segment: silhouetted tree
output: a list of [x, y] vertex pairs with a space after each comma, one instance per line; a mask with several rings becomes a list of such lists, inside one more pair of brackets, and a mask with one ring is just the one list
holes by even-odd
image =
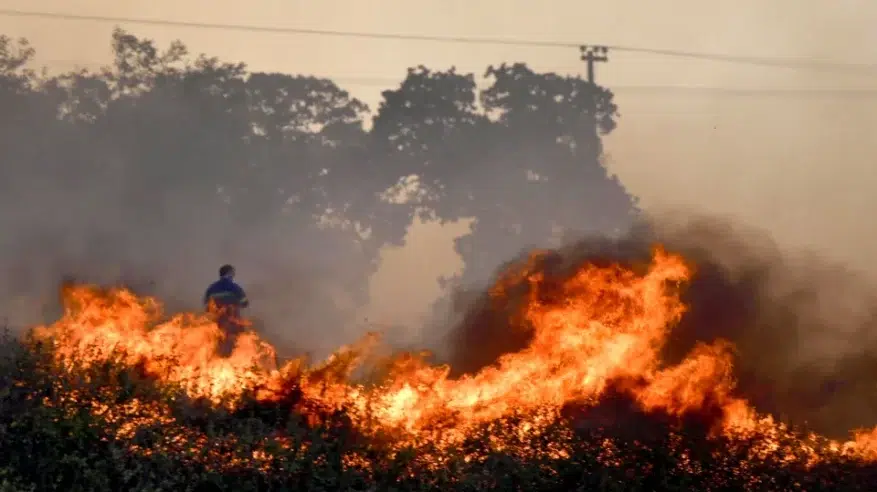
[[484, 161], [477, 179], [471, 180], [472, 209], [470, 215], [476, 218], [472, 234], [458, 239], [457, 250], [465, 260], [468, 279], [482, 279], [500, 262], [515, 255], [523, 246], [545, 246], [551, 239], [569, 231], [609, 234], [628, 227], [635, 211], [635, 201], [615, 176], [609, 176], [601, 161], [603, 150], [600, 137], [614, 129], [616, 110], [610, 90], [589, 83], [578, 77], [566, 77], [551, 73], [539, 74], [522, 64], [504, 65], [486, 70], [493, 83], [480, 94], [484, 110], [495, 118], [490, 134], [482, 140], [491, 146], [489, 157]]
[[[193, 58], [180, 41], [160, 50], [153, 42], [117, 29], [112, 35], [113, 63], [97, 72], [82, 70], [47, 78], [26, 69], [34, 51], [25, 43], [0, 37], [0, 96], [6, 110], [0, 117], [6, 188], [15, 179], [22, 204], [31, 199], [26, 189], [39, 189], [61, 208], [35, 222], [27, 232], [66, 255], [92, 255], [104, 264], [136, 263], [141, 258], [168, 257], [167, 265], [153, 276], [172, 272], [176, 262], [206, 262], [237, 254], [272, 258], [293, 243], [312, 271], [306, 276], [300, 266], [289, 267], [289, 276], [307, 278], [292, 296], [303, 305], [330, 304], [331, 291], [343, 290], [357, 305], [366, 301], [367, 277], [375, 270], [380, 246], [401, 243], [415, 213], [445, 221], [473, 217], [472, 233], [456, 241], [466, 266], [461, 283], [484, 279], [494, 268], [526, 247], [541, 246], [568, 231], [607, 233], [626, 226], [636, 202], [601, 164], [601, 136], [614, 129], [616, 112], [610, 91], [578, 78], [535, 72], [523, 64], [503, 65], [486, 70], [490, 85], [479, 92], [474, 75], [412, 67], [398, 87], [386, 91], [369, 130], [364, 127], [369, 108], [331, 81], [311, 76], [248, 72], [243, 63], [230, 63], [202, 55]], [[248, 235], [260, 231], [259, 251], [247, 250]], [[196, 228], [230, 232], [205, 238], [191, 232]], [[179, 285], [181, 298], [192, 297], [193, 284]], [[86, 238], [67, 244], [88, 223]], [[8, 213], [1, 221], [35, 221]], [[88, 214], [98, 215], [107, 224], [86, 221]]]
[[384, 92], [384, 100], [374, 120], [372, 137], [387, 157], [388, 177], [416, 175], [421, 189], [413, 201], [417, 206], [430, 208], [442, 221], [470, 217], [475, 219], [472, 233], [459, 239], [456, 245], [466, 264], [465, 280], [484, 279], [498, 264], [528, 246], [539, 246], [566, 231], [609, 233], [627, 226], [635, 210], [635, 202], [615, 177], [610, 177], [601, 163], [602, 149], [600, 137], [614, 129], [616, 110], [610, 91], [574, 77], [535, 73], [524, 64], [490, 66], [486, 73], [492, 84], [481, 92], [479, 109], [474, 77], [453, 71], [434, 72], [422, 67], [412, 69], [398, 89]]
[[39, 82], [36, 75], [28, 66], [36, 52], [24, 39], [15, 41], [6, 36], [0, 36], [0, 115], [0, 147], [3, 155], [4, 165], [0, 167], [0, 190], [9, 193], [37, 175], [37, 170], [32, 167], [42, 150], [27, 144], [27, 136], [46, 131], [51, 132], [53, 128], [40, 129], [42, 124], [51, 122], [51, 107], [45, 100], [37, 95], [36, 88]]
[[459, 202], [460, 190], [449, 189], [449, 184], [461, 181], [479, 161], [484, 149], [482, 138], [489, 127], [490, 122], [477, 108], [476, 84], [472, 74], [458, 74], [454, 68], [444, 72], [430, 70], [422, 66], [409, 70], [406, 78], [397, 89], [382, 92], [384, 99], [375, 117], [371, 134], [375, 152], [383, 158], [384, 184], [402, 184], [398, 180], [417, 175], [418, 192], [408, 201], [416, 207], [428, 207], [436, 211], [441, 219], [454, 220], [469, 212]]
[[[357, 186], [356, 176], [370, 176], [367, 137], [362, 123], [368, 107], [328, 80], [312, 77], [247, 72], [245, 65], [202, 56], [192, 58], [180, 41], [161, 51], [153, 42], [117, 29], [112, 35], [113, 64], [97, 72], [81, 70], [49, 78], [25, 70], [34, 52], [25, 42], [0, 41], [0, 89], [4, 111], [1, 116], [5, 186], [15, 185], [22, 206], [34, 208], [51, 201], [55, 209], [39, 218], [12, 211], [0, 220], [19, 222], [28, 237], [16, 237], [27, 254], [45, 264], [88, 256], [112, 271], [149, 268], [147, 276], [163, 277], [181, 263], [211, 261], [245, 252], [255, 265], [264, 258], [277, 261], [284, 249], [294, 249], [308, 268], [307, 274], [297, 265], [267, 265], [269, 270], [290, 269], [290, 283], [302, 284], [288, 292], [290, 304], [305, 306], [332, 305], [332, 291], [343, 291], [360, 305], [365, 299], [367, 277], [375, 269], [377, 251], [386, 240], [365, 222], [392, 205], [379, 200], [379, 191]], [[202, 278], [179, 287], [179, 297], [197, 299]], [[167, 257], [166, 266], [156, 268], [156, 258]], [[260, 246], [248, 249], [248, 242], [255, 239]], [[203, 238], [193, 231], [213, 231]], [[228, 231], [223, 239], [214, 231]], [[139, 258], [152, 263], [138, 266]]]

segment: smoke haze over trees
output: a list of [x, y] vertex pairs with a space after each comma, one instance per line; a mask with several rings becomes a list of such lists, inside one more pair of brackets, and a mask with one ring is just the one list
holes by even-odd
[[[161, 47], [120, 30], [112, 36], [115, 63], [101, 71], [79, 71], [49, 78], [30, 64], [33, 48], [5, 37], [0, 42], [0, 142], [2, 153], [0, 265], [8, 280], [0, 292], [0, 313], [17, 327], [55, 317], [57, 284], [65, 276], [102, 283], [120, 282], [161, 297], [173, 309], [197, 309], [202, 291], [223, 262], [235, 263], [253, 301], [252, 314], [261, 321], [270, 341], [324, 353], [359, 335], [340, 332], [356, 323], [356, 309], [368, 303], [367, 282], [379, 265], [381, 247], [402, 244], [407, 230], [417, 216], [443, 221], [473, 218], [472, 232], [455, 242], [466, 267], [459, 278], [445, 279], [449, 297], [436, 304], [439, 314], [453, 307], [461, 317], [456, 340], [475, 351], [448, 354], [459, 372], [476, 370], [525, 342], [510, 335], [504, 314], [472, 307], [495, 268], [530, 247], [555, 247], [581, 235], [622, 236], [637, 218], [637, 201], [602, 164], [602, 137], [615, 129], [617, 115], [611, 90], [575, 78], [537, 72], [518, 62], [485, 67], [488, 85], [480, 91], [472, 74], [414, 66], [397, 86], [386, 89], [379, 107], [369, 108], [332, 81], [305, 75], [249, 72], [244, 64], [189, 54], [182, 43]], [[695, 257], [702, 267], [683, 341], [728, 337], [740, 346], [745, 387], [762, 409], [795, 415], [835, 432], [853, 422], [869, 425], [873, 401], [858, 396], [875, 370], [874, 297], [843, 272], [790, 265], [779, 251], [756, 244], [765, 238], [712, 227], [648, 234]], [[623, 258], [647, 256], [647, 243], [633, 238], [633, 253], [608, 255]], [[572, 245], [573, 258], [590, 256]], [[509, 343], [484, 350], [486, 341]]]
[[196, 308], [202, 290], [224, 261], [236, 264], [254, 302], [252, 311], [274, 338], [316, 350], [332, 348], [346, 337], [328, 335], [325, 329], [349, 325], [357, 308], [367, 304], [367, 281], [378, 266], [380, 247], [402, 244], [408, 227], [417, 215], [443, 221], [473, 218], [472, 233], [457, 240], [456, 249], [466, 264], [462, 275], [448, 286], [482, 282], [503, 261], [526, 247], [549, 246], [565, 234], [584, 232], [606, 234], [626, 230], [636, 211], [635, 200], [601, 164], [601, 136], [614, 129], [616, 113], [611, 91], [576, 78], [534, 72], [522, 63], [486, 67], [490, 85], [479, 92], [473, 75], [416, 66], [371, 110], [332, 81], [305, 75], [248, 72], [244, 64], [189, 54], [182, 42], [163, 47], [118, 29], [111, 38], [115, 62], [101, 71], [77, 71], [50, 78], [28, 63], [35, 53], [25, 41], [0, 40], [0, 137], [3, 149], [0, 265], [12, 281], [5, 287], [3, 311], [16, 326], [42, 321], [51, 311], [58, 282], [65, 276], [102, 283], [123, 282], [167, 300], [171, 308]]

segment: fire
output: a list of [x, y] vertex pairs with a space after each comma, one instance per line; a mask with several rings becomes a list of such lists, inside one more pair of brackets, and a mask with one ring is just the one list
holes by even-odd
[[[429, 365], [421, 354], [400, 354], [373, 366], [385, 369], [380, 382], [368, 384], [354, 379], [355, 372], [366, 365], [379, 341], [376, 333], [338, 351], [321, 364], [311, 367], [300, 359], [278, 365], [273, 347], [250, 331], [239, 338], [231, 356], [223, 359], [216, 354], [222, 333], [207, 316], [187, 314], [165, 317], [157, 300], [138, 297], [125, 289], [105, 290], [90, 286], [69, 287], [64, 293], [66, 312], [55, 324], [32, 329], [32, 340], [51, 343], [58, 362], [68, 368], [96, 365], [112, 359], [141, 369], [149, 376], [183, 389], [189, 396], [232, 407], [247, 390], [255, 390], [258, 398], [267, 401], [278, 398], [278, 392], [295, 382], [308, 404], [325, 409], [343, 409], [355, 428], [365, 435], [391, 436], [400, 444], [432, 443], [440, 448], [457, 445], [479, 426], [514, 414], [527, 416], [519, 425], [521, 435], [539, 430], [555, 419], [570, 403], [586, 408], [596, 405], [610, 388], [627, 392], [644, 411], [661, 411], [677, 416], [711, 407], [720, 413], [713, 434], [734, 438], [759, 437], [762, 450], [776, 451], [780, 438], [791, 436], [791, 431], [768, 416], [759, 415], [747, 402], [734, 394], [733, 347], [723, 340], [701, 343], [680, 364], [668, 365], [661, 360], [661, 350], [685, 310], [679, 291], [694, 271], [682, 258], [656, 247], [651, 263], [640, 268], [583, 264], [571, 275], [557, 280], [533, 267], [540, 254], [534, 254], [531, 262], [501, 278], [490, 294], [500, 298], [516, 287], [526, 288], [526, 301], [514, 315], [532, 335], [530, 345], [518, 352], [504, 355], [496, 363], [472, 375], [451, 379], [449, 367]], [[877, 460], [877, 429], [857, 432], [848, 443], [833, 442], [813, 436], [799, 439], [799, 449], [789, 451], [789, 459], [815, 463], [825, 454], [846, 455], [868, 460]], [[116, 414], [131, 414], [119, 432], [131, 434], [145, 411], [166, 423], [172, 418], [159, 409], [132, 402]], [[109, 412], [103, 403], [94, 405], [94, 412]], [[603, 452], [612, 455], [609, 443]]]

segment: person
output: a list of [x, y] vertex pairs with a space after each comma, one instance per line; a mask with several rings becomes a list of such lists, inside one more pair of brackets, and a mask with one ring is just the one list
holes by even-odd
[[204, 308], [216, 317], [217, 323], [225, 336], [223, 341], [220, 345], [219, 349], [221, 356], [228, 356], [232, 351], [238, 335], [244, 331], [245, 325], [241, 317], [241, 309], [249, 306], [249, 301], [243, 288], [234, 281], [236, 270], [232, 265], [226, 264], [219, 268], [219, 279], [211, 284], [206, 290], [203, 299]]

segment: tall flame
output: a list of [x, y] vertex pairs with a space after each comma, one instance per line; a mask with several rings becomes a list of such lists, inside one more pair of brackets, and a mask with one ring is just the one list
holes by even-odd
[[[683, 258], [656, 247], [651, 264], [641, 271], [617, 265], [582, 264], [573, 274], [557, 280], [532, 267], [534, 261], [499, 280], [490, 295], [504, 297], [512, 286], [525, 286], [528, 297], [517, 315], [533, 337], [525, 349], [500, 357], [496, 363], [474, 374], [452, 379], [448, 366], [430, 366], [420, 354], [400, 354], [384, 362], [385, 374], [377, 384], [357, 383], [352, 377], [379, 341], [375, 333], [339, 350], [321, 364], [309, 368], [301, 359], [278, 365], [273, 347], [250, 331], [240, 337], [230, 358], [219, 358], [216, 347], [223, 335], [212, 321], [203, 315], [183, 314], [164, 319], [158, 300], [138, 297], [125, 289], [105, 290], [89, 286], [75, 286], [64, 291], [65, 313], [56, 323], [32, 330], [33, 340], [50, 342], [60, 363], [89, 365], [122, 355], [125, 364], [140, 364], [149, 375], [180, 386], [191, 396], [228, 404], [248, 389], [259, 388], [258, 398], [272, 400], [280, 389], [295, 381], [308, 401], [327, 409], [345, 409], [353, 424], [364, 434], [392, 435], [400, 443], [430, 442], [449, 447], [466, 438], [478, 425], [512, 415], [530, 415], [520, 425], [527, 430], [542, 425], [545, 415], [557, 415], [566, 405], [575, 404], [585, 408], [598, 404], [609, 388], [626, 390], [644, 411], [660, 410], [678, 416], [712, 406], [721, 412], [714, 432], [729, 437], [759, 436], [766, 450], [789, 431], [770, 417], [758, 415], [747, 402], [734, 394], [733, 347], [723, 339], [697, 345], [678, 365], [666, 365], [659, 356], [673, 328], [686, 312], [678, 289], [693, 273]], [[869, 460], [877, 458], [877, 429], [859, 432], [846, 443], [827, 441], [817, 449], [815, 443], [806, 459], [814, 463], [827, 454], [843, 454]]]

